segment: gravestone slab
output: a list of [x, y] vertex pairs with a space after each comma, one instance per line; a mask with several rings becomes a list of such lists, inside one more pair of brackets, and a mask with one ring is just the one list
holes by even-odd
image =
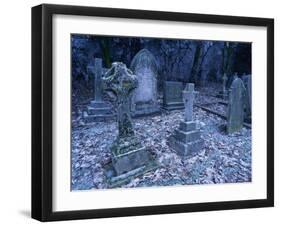
[[108, 175], [112, 175], [108, 178], [111, 187], [119, 186], [129, 180], [133, 177], [154, 169], [158, 166], [153, 159], [149, 149], [143, 146], [142, 145], [139, 139], [135, 134], [130, 112], [130, 104], [131, 94], [138, 86], [138, 80], [131, 70], [127, 69], [126, 65], [119, 62], [115, 62], [103, 78], [106, 90], [111, 90], [116, 95], [117, 101], [117, 114], [118, 132], [118, 136], [110, 148], [112, 153], [112, 163], [111, 167], [108, 167]]
[[249, 75], [244, 74], [242, 77], [242, 79], [246, 89], [245, 112], [245, 121], [250, 122], [251, 122], [252, 105], [252, 84], [251, 77], [250, 73]]
[[201, 133], [197, 126], [196, 122], [193, 119], [193, 107], [195, 95], [197, 92], [194, 91], [194, 83], [188, 83], [183, 93], [184, 104], [185, 110], [184, 121], [181, 122], [178, 128], [174, 132], [168, 139], [168, 145], [173, 149], [181, 156], [193, 156], [201, 150], [204, 143], [201, 137]]
[[159, 113], [160, 109], [158, 101], [157, 82], [157, 73], [158, 69], [156, 60], [152, 53], [146, 49], [142, 49], [135, 55], [131, 63], [130, 68], [137, 77], [138, 83], [138, 87], [134, 91], [132, 96], [131, 107], [131, 112], [132, 116], [139, 116], [152, 114]]
[[229, 98], [228, 102], [227, 119], [227, 132], [228, 134], [236, 132], [241, 130], [243, 126], [244, 118], [244, 114], [245, 100], [246, 90], [242, 80], [236, 76], [235, 76], [231, 86], [229, 90]]
[[90, 65], [87, 67], [88, 73], [92, 76], [93, 86], [93, 99], [87, 107], [86, 113], [85, 111], [84, 114], [84, 121], [88, 123], [105, 121], [110, 120], [114, 118], [114, 113], [113, 115], [112, 107], [110, 103], [103, 100], [103, 92], [102, 77], [103, 71], [102, 64], [102, 60], [98, 58], [94, 58], [94, 65]]
[[183, 90], [183, 84], [182, 82], [170, 81], [166, 81], [164, 82], [163, 91], [163, 108], [167, 110], [170, 110], [183, 109], [184, 107], [182, 92]]
[[225, 72], [222, 78], [222, 89], [219, 93], [218, 97], [222, 98], [223, 100], [227, 100], [227, 81], [228, 79], [226, 74]]

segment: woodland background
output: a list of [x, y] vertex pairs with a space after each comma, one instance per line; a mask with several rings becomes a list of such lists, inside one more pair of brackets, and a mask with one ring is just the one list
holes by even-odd
[[[93, 63], [94, 57], [103, 58], [103, 67], [110, 68], [112, 62], [116, 61], [120, 61], [124, 63], [129, 67], [133, 58], [139, 50], [146, 48], [154, 55], [158, 63], [158, 85], [160, 92], [162, 89], [163, 81], [170, 81], [193, 82], [197, 86], [206, 86], [208, 82], [221, 82], [224, 72], [230, 78], [236, 71], [240, 76], [244, 73], [251, 74], [251, 43], [219, 41], [193, 40], [164, 39], [154, 38], [120, 37], [85, 35], [74, 34], [71, 39], [72, 49], [72, 78], [73, 98], [78, 97], [83, 99], [89, 97], [92, 87], [92, 83], [87, 71], [87, 66]], [[229, 79], [227, 86], [232, 80]]]

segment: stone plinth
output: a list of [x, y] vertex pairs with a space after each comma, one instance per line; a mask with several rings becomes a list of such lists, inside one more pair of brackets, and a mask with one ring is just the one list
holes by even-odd
[[115, 117], [112, 110], [112, 106], [110, 103], [103, 101], [91, 101], [89, 105], [88, 107], [87, 105], [87, 113], [84, 117], [85, 122], [89, 123], [94, 122], [102, 122], [115, 119]]
[[170, 136], [168, 140], [169, 145], [180, 155], [183, 156], [191, 156], [197, 153], [202, 147], [204, 143], [200, 136], [200, 130], [196, 129], [196, 124], [193, 120], [189, 122], [181, 122], [179, 128], [175, 130], [173, 135]]

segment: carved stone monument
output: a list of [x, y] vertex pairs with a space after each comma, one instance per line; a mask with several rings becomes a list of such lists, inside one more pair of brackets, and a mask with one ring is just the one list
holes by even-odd
[[115, 187], [127, 181], [132, 177], [139, 175], [156, 168], [156, 164], [153, 159], [148, 148], [142, 146], [139, 139], [135, 134], [130, 112], [130, 102], [131, 94], [138, 86], [138, 81], [136, 75], [133, 74], [131, 70], [127, 69], [126, 65], [119, 62], [115, 62], [103, 78], [106, 90], [110, 90], [117, 96], [117, 114], [118, 132], [118, 136], [110, 148], [112, 153], [112, 162], [111, 177], [109, 178], [110, 186]]
[[183, 95], [185, 111], [184, 121], [180, 123], [179, 128], [175, 130], [174, 134], [171, 135], [168, 139], [168, 143], [179, 155], [184, 156], [191, 156], [197, 153], [202, 147], [204, 143], [200, 136], [201, 134], [200, 130], [198, 129], [195, 121], [193, 121], [193, 107], [195, 95], [197, 92], [194, 91], [194, 84], [189, 82], [186, 86], [185, 90], [183, 91]]
[[242, 80], [236, 76], [235, 76], [233, 81], [229, 90], [229, 97], [227, 115], [227, 132], [228, 134], [239, 131], [243, 127], [244, 115], [245, 100], [246, 90]]
[[138, 83], [138, 87], [134, 90], [131, 103], [131, 112], [132, 116], [139, 116], [152, 114], [157, 113], [160, 111], [158, 100], [157, 87], [157, 63], [155, 58], [150, 51], [146, 49], [142, 49], [136, 54], [131, 63], [130, 68], [137, 77]]
[[166, 81], [164, 82], [163, 93], [163, 108], [167, 110], [171, 110], [182, 109], [184, 108], [183, 97], [182, 93], [183, 89], [183, 84], [182, 82], [170, 81]]
[[94, 58], [94, 65], [88, 66], [87, 68], [88, 72], [92, 77], [94, 92], [94, 96], [93, 98], [94, 100], [90, 102], [89, 106], [87, 106], [87, 110], [84, 114], [84, 119], [87, 123], [96, 122], [106, 121], [114, 118], [113, 112], [112, 111], [112, 107], [110, 103], [103, 100], [103, 96], [102, 79], [101, 81], [102, 75], [102, 59], [98, 58]]

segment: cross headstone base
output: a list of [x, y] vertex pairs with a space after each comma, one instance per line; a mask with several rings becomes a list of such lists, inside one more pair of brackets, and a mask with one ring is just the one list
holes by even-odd
[[131, 112], [132, 117], [137, 117], [151, 115], [156, 115], [160, 113], [160, 108], [158, 104], [159, 103], [145, 102], [143, 103], [139, 102], [137, 103], [135, 103], [134, 111]]
[[91, 101], [88, 107], [87, 106], [86, 114], [84, 114], [84, 119], [86, 123], [98, 122], [102, 122], [114, 119], [115, 117], [112, 111], [112, 107], [110, 103], [103, 101]]
[[106, 171], [108, 184], [108, 188], [114, 188], [119, 187], [128, 183], [134, 178], [141, 176], [148, 172], [152, 171], [158, 168], [159, 167], [154, 161], [150, 161], [149, 164], [144, 165], [139, 167], [132, 170], [119, 175], [116, 175], [116, 173], [112, 164], [107, 165]]
[[111, 164], [107, 167], [108, 183], [111, 188], [120, 186], [128, 182], [133, 178], [141, 175], [149, 171], [156, 169], [158, 166], [152, 156], [149, 149], [142, 146], [136, 136], [132, 136], [125, 138], [118, 138], [114, 143], [111, 148], [112, 154], [112, 160]]
[[179, 110], [184, 109], [184, 107], [183, 102], [174, 102], [172, 103], [168, 103], [164, 105], [163, 104], [163, 109], [170, 111], [175, 110]]
[[196, 154], [202, 147], [204, 143], [200, 136], [201, 132], [196, 127], [196, 122], [192, 121], [183, 121], [182, 123], [181, 121], [179, 128], [175, 130], [173, 134], [168, 138], [168, 144], [176, 151], [178, 155], [183, 156], [191, 156]]

